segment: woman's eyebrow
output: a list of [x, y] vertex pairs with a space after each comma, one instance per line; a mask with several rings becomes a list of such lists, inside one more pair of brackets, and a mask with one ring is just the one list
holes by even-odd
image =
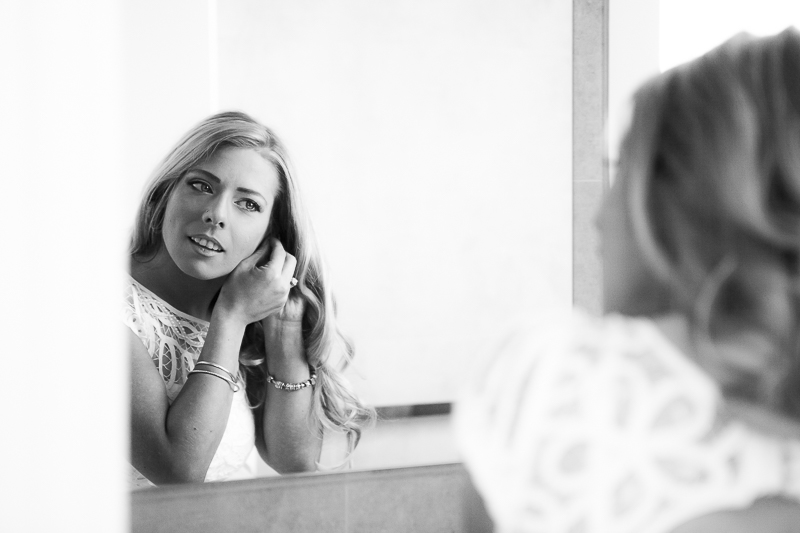
[[236, 190], [239, 192], [242, 192], [247, 194], [256, 195], [260, 197], [265, 201], [265, 197], [260, 193], [254, 190], [242, 187], [238, 187]]
[[218, 184], [222, 182], [217, 176], [212, 173], [202, 169], [190, 169], [186, 174], [197, 173], [201, 174], [205, 177]]

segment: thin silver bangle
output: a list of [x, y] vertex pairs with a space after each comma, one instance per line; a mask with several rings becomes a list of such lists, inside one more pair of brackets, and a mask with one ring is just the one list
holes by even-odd
[[205, 370], [195, 369], [191, 371], [190, 370], [189, 375], [197, 373], [208, 374], [216, 377], [228, 383], [231, 389], [234, 393], [238, 392], [240, 389], [239, 385], [235, 382], [227, 377], [222, 375], [215, 372], [207, 371]]
[[195, 369], [199, 365], [207, 365], [218, 369], [226, 373], [234, 383], [238, 383], [239, 379], [237, 374], [236, 376], [224, 367], [218, 364], [206, 361], [199, 361], [195, 363]]

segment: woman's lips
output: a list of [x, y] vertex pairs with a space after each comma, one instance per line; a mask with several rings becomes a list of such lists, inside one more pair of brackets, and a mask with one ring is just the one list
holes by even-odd
[[190, 236], [189, 239], [192, 243], [196, 245], [199, 250], [207, 255], [212, 255], [223, 252], [224, 250], [215, 239], [204, 236]]

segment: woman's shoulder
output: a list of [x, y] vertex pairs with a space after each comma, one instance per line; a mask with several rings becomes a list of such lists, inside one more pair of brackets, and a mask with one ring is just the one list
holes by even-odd
[[[456, 436], [464, 459], [479, 489], [485, 494], [492, 515], [509, 521], [505, 525], [545, 531], [566, 531], [584, 519], [603, 525], [588, 531], [651, 531], [643, 525], [676, 518], [658, 514], [659, 507], [672, 505], [671, 498], [689, 489], [704, 497], [703, 487], [730, 482], [720, 461], [707, 444], [718, 430], [720, 396], [714, 383], [663, 335], [653, 320], [620, 316], [594, 317], [578, 312], [517, 330], [465, 389], [455, 411]], [[525, 500], [491, 496], [500, 494], [521, 494]]]
[[140, 336], [142, 333], [143, 321], [146, 317], [145, 308], [141, 305], [143, 288], [130, 274], [126, 274], [123, 279], [122, 319], [124, 324], [128, 326], [133, 332]]
[[127, 315], [143, 317], [149, 317], [154, 321], [163, 323], [171, 326], [179, 323], [181, 327], [188, 327], [193, 330], [208, 330], [209, 322], [183, 312], [168, 303], [129, 274], [125, 278], [123, 307]]
[[541, 320], [518, 324], [512, 328], [499, 348], [479, 362], [478, 379], [482, 381], [487, 373], [509, 373], [517, 376], [521, 370], [539, 382], [550, 380], [558, 375], [569, 374], [577, 377], [582, 374], [591, 375], [592, 382], [615, 381], [622, 378], [657, 383], [679, 380], [690, 380], [693, 385], [716, 388], [711, 380], [663, 331], [655, 321], [644, 317], [631, 317], [615, 314], [598, 317], [578, 310]]
[[499, 401], [509, 395], [522, 402], [528, 401], [538, 406], [549, 405], [569, 391], [574, 401], [597, 407], [623, 401], [636, 403], [638, 408], [682, 394], [692, 396], [692, 403], [702, 403], [711, 409], [721, 396], [715, 383], [668, 338], [654, 321], [646, 318], [615, 315], [596, 317], [578, 310], [541, 321], [518, 325], [509, 333], [499, 349], [479, 361], [472, 376], [462, 390], [464, 403]]
[[183, 350], [187, 350], [193, 354], [199, 354], [209, 327], [208, 323], [174, 308], [130, 275], [125, 280], [122, 310], [122, 322], [139, 337], [154, 357], [157, 355], [151, 351], [162, 344], [168, 348], [177, 343]]

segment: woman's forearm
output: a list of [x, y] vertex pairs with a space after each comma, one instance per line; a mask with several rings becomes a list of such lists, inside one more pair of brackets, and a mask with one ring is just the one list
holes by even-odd
[[[201, 373], [192, 373], [176, 398], [168, 408], [163, 426], [163, 436], [156, 450], [149, 450], [150, 457], [157, 456], [151, 460], [155, 468], [146, 473], [156, 483], [203, 481], [226, 428], [233, 397], [233, 390], [229, 383], [215, 376]], [[216, 364], [236, 374], [238, 370], [238, 355], [245, 326], [221, 316], [213, 316], [199, 360]], [[202, 365], [196, 368], [222, 374], [217, 368]]]
[[[302, 472], [316, 470], [316, 462], [320, 456], [322, 441], [317, 430], [310, 421], [309, 416], [312, 406], [312, 386], [295, 391], [280, 390], [267, 383], [265, 406], [263, 414], [265, 461], [279, 473]], [[310, 372], [305, 354], [300, 321], [284, 320], [278, 317], [270, 317], [266, 321], [275, 321], [265, 328], [265, 336], [268, 372], [276, 379], [288, 383], [299, 383], [310, 379]]]

